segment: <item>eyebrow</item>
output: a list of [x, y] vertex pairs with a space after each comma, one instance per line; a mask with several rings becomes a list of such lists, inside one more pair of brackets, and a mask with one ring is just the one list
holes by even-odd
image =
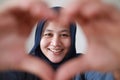
[[[70, 30], [69, 30], [64, 29], [64, 30], [59, 31], [61, 32], [70, 32]], [[52, 32], [54, 30], [46, 29], [45, 32]]]
[[60, 32], [71, 32], [68, 30], [63, 30]]

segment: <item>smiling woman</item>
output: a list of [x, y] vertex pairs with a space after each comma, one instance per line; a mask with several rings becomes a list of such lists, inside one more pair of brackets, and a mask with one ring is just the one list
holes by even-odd
[[61, 26], [61, 25], [56, 23], [56, 21], [51, 21], [53, 22], [47, 22], [44, 28], [43, 29], [43, 30], [40, 43], [40, 47], [43, 53], [50, 61], [54, 63], [58, 63], [61, 62], [68, 52], [70, 48], [71, 43], [70, 32], [70, 28], [66, 26]]

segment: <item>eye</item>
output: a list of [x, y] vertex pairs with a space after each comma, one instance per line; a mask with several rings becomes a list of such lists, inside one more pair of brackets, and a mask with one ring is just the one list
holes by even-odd
[[68, 34], [61, 34], [61, 37], [67, 38], [65, 37], [70, 37], [70, 35]]
[[51, 33], [46, 33], [45, 32], [44, 37], [52, 37], [54, 35]]

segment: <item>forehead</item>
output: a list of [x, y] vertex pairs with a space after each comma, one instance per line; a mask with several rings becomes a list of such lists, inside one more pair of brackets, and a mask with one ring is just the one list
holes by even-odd
[[69, 32], [70, 32], [70, 26], [66, 25], [63, 25], [57, 22], [53, 21], [48, 21], [50, 22], [46, 22], [43, 29], [43, 33], [45, 31], [54, 31], [58, 32], [62, 31], [66, 32], [64, 31]]

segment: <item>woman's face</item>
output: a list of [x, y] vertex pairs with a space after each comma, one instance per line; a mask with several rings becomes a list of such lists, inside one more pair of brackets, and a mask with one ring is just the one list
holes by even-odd
[[40, 47], [43, 53], [50, 61], [54, 63], [58, 63], [63, 60], [63, 59], [66, 55], [68, 52], [70, 48], [71, 42], [70, 33], [70, 29], [69, 27], [60, 25], [54, 22], [48, 22], [50, 23], [46, 23], [43, 29], [42, 35], [40, 43]]

